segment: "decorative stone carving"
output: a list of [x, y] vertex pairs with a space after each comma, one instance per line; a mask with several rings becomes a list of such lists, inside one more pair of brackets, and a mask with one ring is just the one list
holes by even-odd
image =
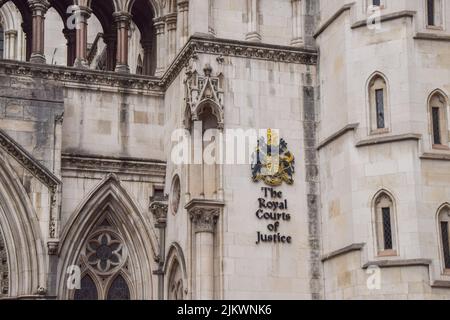
[[48, 243], [47, 241], [48, 255], [57, 255], [58, 253], [59, 245], [59, 241], [49, 241]]
[[7, 256], [6, 247], [1, 230], [0, 231], [0, 297], [6, 295], [8, 295], [9, 291], [9, 270]]
[[199, 233], [204, 232], [213, 233], [218, 219], [220, 215], [220, 208], [204, 207], [195, 207], [189, 210], [189, 215], [191, 220], [193, 224], [194, 230], [195, 233]]
[[219, 128], [223, 128], [224, 120], [224, 108], [223, 103], [224, 99], [223, 80], [223, 75], [221, 74], [213, 75], [211, 66], [208, 63], [203, 70], [204, 75], [200, 75], [193, 66], [187, 67], [185, 84], [186, 90], [186, 110], [185, 127], [189, 127], [191, 121], [195, 121], [198, 120], [204, 106], [209, 106], [217, 120]]
[[62, 166], [63, 170], [88, 171], [120, 174], [126, 172], [129, 174], [136, 174], [142, 176], [146, 176], [164, 178], [166, 174], [166, 164], [162, 162], [159, 162], [146, 159], [130, 158], [97, 157], [95, 157], [88, 155], [62, 154]]
[[153, 201], [150, 205], [150, 211], [151, 211], [155, 218], [156, 224], [155, 223], [156, 228], [164, 228], [166, 225], [168, 208], [168, 204], [167, 201]]
[[[15, 61], [0, 61], [0, 72], [9, 75], [27, 76], [34, 78], [41, 78], [64, 82], [64, 86], [70, 87], [83, 85], [90, 88], [116, 88], [132, 90], [140, 92], [152, 92], [159, 95], [165, 90], [187, 65], [190, 59], [201, 53], [216, 55], [220, 57], [237, 57], [271, 61], [310, 65], [316, 65], [318, 56], [317, 51], [289, 46], [274, 45], [244, 41], [229, 40], [217, 38], [211, 38], [200, 35], [195, 35], [190, 37], [189, 41], [164, 73], [161, 71], [161, 77], [157, 77], [100, 71], [50, 65], [39, 65]], [[165, 24], [163, 20], [155, 20], [155, 27], [158, 33], [164, 32]]]

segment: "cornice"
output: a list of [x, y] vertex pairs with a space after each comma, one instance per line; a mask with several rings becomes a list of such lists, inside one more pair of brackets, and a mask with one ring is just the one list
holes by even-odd
[[49, 188], [55, 190], [62, 182], [52, 172], [43, 165], [28, 152], [0, 128], [0, 146], [20, 164], [25, 168], [45, 185]]
[[145, 76], [85, 69], [79, 69], [72, 67], [56, 66], [52, 65], [38, 64], [8, 60], [2, 60], [0, 63], [0, 73], [11, 76], [40, 78], [55, 81], [60, 81], [64, 87], [77, 87], [91, 89], [113, 88], [141, 92], [147, 92], [162, 93], [164, 89], [159, 86], [160, 79], [156, 77]]
[[8, 60], [0, 60], [0, 73], [15, 76], [25, 76], [62, 82], [63, 86], [99, 90], [112, 90], [110, 89], [125, 90], [138, 93], [143, 92], [153, 94], [163, 94], [165, 90], [180, 73], [191, 58], [199, 54], [205, 54], [263, 60], [286, 63], [313, 65], [317, 64], [317, 51], [311, 48], [286, 46], [216, 38], [208, 35], [196, 34], [191, 36], [162, 77], [118, 73], [107, 71], [102, 71], [60, 66], [38, 64]]
[[62, 154], [62, 170], [67, 171], [71, 170], [78, 171], [102, 172], [115, 173], [138, 174], [137, 175], [165, 177], [166, 171], [166, 163], [159, 161], [147, 159], [131, 158], [126, 158], [104, 157], [87, 155], [71, 154]]

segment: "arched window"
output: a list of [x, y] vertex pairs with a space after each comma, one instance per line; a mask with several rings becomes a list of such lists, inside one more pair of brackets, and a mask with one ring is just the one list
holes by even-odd
[[372, 134], [385, 133], [389, 131], [389, 113], [388, 94], [387, 83], [385, 79], [382, 75], [377, 73], [373, 76], [369, 82], [369, 90], [368, 97], [369, 95], [370, 115], [370, 128]]
[[82, 279], [80, 283], [80, 289], [75, 291], [74, 298], [74, 300], [98, 300], [98, 290], [94, 282], [90, 276], [89, 275], [85, 275]]
[[128, 272], [128, 258], [127, 249], [120, 235], [110, 222], [105, 218], [93, 231], [86, 242], [78, 263], [83, 271], [87, 274], [82, 278], [80, 289], [75, 291], [74, 296], [74, 300], [100, 300], [104, 299], [111, 300], [129, 300], [131, 297], [129, 286], [122, 274]]
[[430, 122], [432, 143], [434, 148], [448, 148], [448, 142], [449, 137], [447, 115], [447, 101], [444, 95], [441, 92], [437, 91], [430, 96], [428, 108], [430, 116]]
[[396, 219], [396, 213], [393, 199], [386, 191], [381, 191], [375, 198], [374, 205], [376, 244], [377, 242], [377, 251], [379, 256], [393, 256], [397, 255]]
[[114, 280], [111, 285], [108, 291], [107, 298], [107, 300], [130, 300], [130, 293], [128, 285], [124, 278], [119, 274]]
[[450, 224], [450, 206], [449, 204], [442, 206], [438, 213], [439, 225], [439, 231], [441, 243], [441, 252], [443, 265], [445, 272], [450, 272], [450, 239], [449, 234], [450, 228], [449, 230]]
[[183, 300], [183, 290], [184, 292], [183, 285], [182, 272], [179, 264], [178, 261], [174, 261], [173, 264], [169, 278], [169, 296], [168, 294], [169, 300]]

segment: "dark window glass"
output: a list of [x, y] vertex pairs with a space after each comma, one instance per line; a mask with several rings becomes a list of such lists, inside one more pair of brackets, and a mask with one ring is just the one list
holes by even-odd
[[381, 0], [373, 0], [372, 2], [373, 6], [380, 6], [381, 2], [380, 4]]
[[4, 31], [2, 26], [0, 26], [0, 59], [3, 59], [4, 58], [3, 54], [4, 56]]
[[440, 108], [436, 107], [433, 107], [432, 110], [433, 133], [433, 143], [436, 145], [438, 145], [442, 143], [441, 139], [440, 124]]
[[82, 279], [81, 282], [81, 286], [80, 290], [75, 290], [74, 300], [98, 300], [98, 295], [97, 288], [91, 277], [89, 275], [85, 275]]
[[449, 241], [448, 226], [448, 222], [441, 222], [442, 243], [443, 247], [444, 261], [445, 267], [446, 269], [450, 269], [450, 252]]
[[427, 5], [428, 21], [428, 25], [433, 26], [435, 25], [435, 1], [433, 0], [427, 0]]
[[391, 219], [391, 215], [390, 208], [382, 208], [382, 218], [383, 226], [384, 246], [384, 250], [392, 250], [393, 248], [392, 233]]
[[375, 91], [376, 104], [377, 120], [377, 129], [381, 129], [385, 128], [385, 122], [384, 103], [384, 90], [382, 89], [378, 89], [376, 90]]
[[115, 278], [115, 279], [111, 285], [111, 286], [108, 292], [107, 299], [108, 300], [130, 300], [130, 292], [127, 284], [124, 278], [120, 275]]

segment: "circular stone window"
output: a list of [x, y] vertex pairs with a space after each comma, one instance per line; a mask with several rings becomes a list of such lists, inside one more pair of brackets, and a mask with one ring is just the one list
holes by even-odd
[[175, 175], [172, 182], [171, 193], [171, 202], [170, 200], [172, 214], [176, 215], [178, 211], [180, 202], [181, 194], [180, 183], [180, 179], [178, 175]]

